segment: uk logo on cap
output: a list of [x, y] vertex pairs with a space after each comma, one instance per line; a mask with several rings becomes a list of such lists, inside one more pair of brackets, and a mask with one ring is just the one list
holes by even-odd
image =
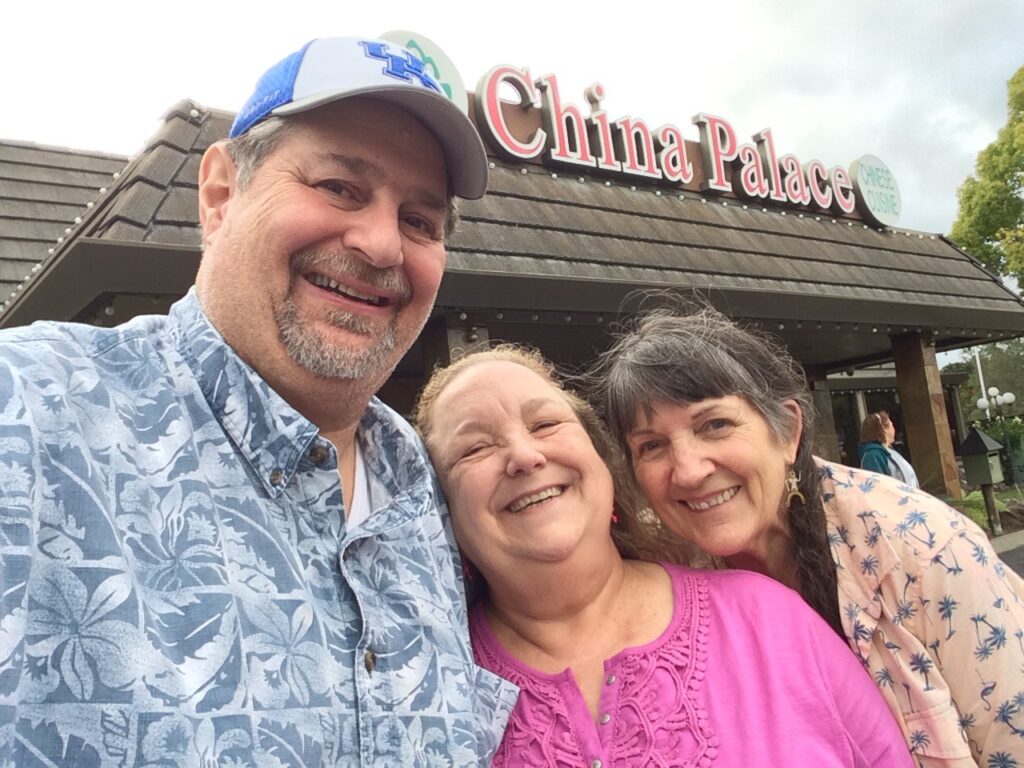
[[422, 85], [440, 93], [444, 93], [437, 81], [424, 71], [424, 64], [409, 51], [404, 51], [405, 56], [399, 56], [393, 53], [388, 52], [388, 46], [385, 42], [364, 40], [360, 42], [368, 56], [386, 62], [384, 74], [409, 82], [412, 77], [418, 78]]
[[361, 38], [321, 38], [312, 41], [271, 67], [259, 80], [253, 93], [239, 112], [228, 135], [233, 139], [241, 136], [268, 117], [296, 114], [344, 99], [360, 96], [382, 100], [408, 112], [418, 119], [431, 131], [444, 152], [452, 193], [470, 199], [480, 198], [486, 191], [488, 170], [486, 153], [478, 133], [467, 115], [448, 95], [436, 79], [425, 69], [423, 61], [406, 48], [393, 42]]

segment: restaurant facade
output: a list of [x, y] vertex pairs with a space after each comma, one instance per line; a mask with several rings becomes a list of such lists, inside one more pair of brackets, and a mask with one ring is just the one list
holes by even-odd
[[[940, 495], [961, 496], [947, 411], [950, 407], [935, 353], [1024, 334], [1024, 304], [1000, 280], [943, 236], [899, 227], [899, 183], [881, 159], [866, 154], [850, 163], [798, 156], [767, 128], [746, 137], [725, 117], [701, 113], [677, 124], [651, 126], [639, 115], [607, 113], [605, 89], [596, 82], [576, 98], [562, 90], [555, 73], [536, 78], [523, 68], [500, 65], [487, 70], [465, 102], [491, 154], [489, 193], [481, 200], [461, 202], [461, 226], [449, 241], [447, 271], [430, 322], [380, 394], [405, 412], [432, 367], [499, 340], [532, 344], [567, 370], [584, 366], [608, 345], [610, 327], [638, 309], [641, 291], [656, 289], [695, 294], [744, 324], [777, 337], [804, 366], [817, 410], [816, 453], [827, 458], [842, 459], [829, 375], [892, 362], [906, 443], [924, 487]], [[174, 105], [140, 154], [127, 158], [0, 141], [0, 327], [53, 318], [111, 326], [139, 314], [163, 312], [192, 285], [200, 256], [197, 205], [198, 160], [210, 144], [226, 137], [233, 115], [186, 100]]]

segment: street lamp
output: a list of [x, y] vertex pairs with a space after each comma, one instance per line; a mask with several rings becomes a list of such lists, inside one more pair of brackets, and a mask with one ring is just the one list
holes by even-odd
[[995, 407], [999, 416], [1003, 417], [1002, 407], [1012, 405], [1016, 399], [1014, 393], [1010, 392], [1000, 393], [999, 389], [993, 386], [988, 389], [989, 398], [983, 397], [979, 399], [976, 403], [979, 410], [988, 411], [991, 407]]
[[1011, 470], [1008, 474], [1016, 483], [1016, 469], [1012, 460], [1011, 449], [1006, 428], [1004, 408], [1013, 404], [1016, 398], [1013, 392], [1000, 393], [999, 389], [993, 386], [987, 389], [988, 398], [983, 396], [976, 401], [978, 409], [985, 412], [991, 422], [992, 417], [990, 409], [994, 409], [1002, 427], [1007, 463]]

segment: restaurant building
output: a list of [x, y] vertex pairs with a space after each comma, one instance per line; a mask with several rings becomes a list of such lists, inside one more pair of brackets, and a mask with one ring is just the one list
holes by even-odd
[[[562, 93], [553, 74], [535, 80], [522, 69], [498, 65], [482, 76], [467, 104], [491, 153], [490, 188], [483, 200], [462, 202], [460, 228], [449, 241], [447, 270], [431, 320], [382, 392], [382, 398], [406, 412], [432, 366], [499, 339], [531, 344], [569, 370], [585, 364], [608, 344], [609, 325], [636, 308], [638, 289], [692, 290], [736, 320], [777, 336], [804, 366], [818, 413], [816, 454], [841, 458], [829, 375], [889, 362], [894, 365], [904, 436], [923, 486], [936, 493], [960, 497], [943, 383], [935, 352], [1024, 335], [1024, 304], [993, 275], [943, 236], [898, 227], [899, 185], [880, 159], [866, 155], [848, 166], [783, 153], [768, 128], [743, 141], [727, 119], [702, 113], [680, 126], [649, 127], [641, 117], [604, 112], [604, 89], [596, 83], [577, 101]], [[200, 257], [197, 202], [198, 161], [209, 144], [226, 137], [233, 115], [185, 100], [172, 107], [144, 149], [131, 159], [0, 140], [0, 328], [51, 318], [112, 326], [139, 314], [162, 313], [191, 287]]]

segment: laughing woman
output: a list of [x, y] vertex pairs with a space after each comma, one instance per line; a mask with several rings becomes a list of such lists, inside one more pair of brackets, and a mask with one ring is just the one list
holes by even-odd
[[506, 347], [468, 356], [434, 375], [421, 396], [416, 417], [449, 501], [456, 535], [481, 596], [471, 609], [471, 636], [478, 663], [517, 684], [522, 689], [494, 766], [719, 768], [881, 766], [907, 768], [913, 764], [895, 724], [871, 680], [835, 634], [793, 592], [756, 573], [702, 571], [622, 557], [611, 530], [627, 554], [657, 554], [656, 530], [623, 498], [616, 499], [612, 471], [616, 454], [592, 410], [558, 384], [550, 367], [536, 354]]
[[891, 478], [826, 462], [811, 456], [813, 411], [803, 372], [787, 353], [769, 340], [746, 332], [712, 309], [688, 315], [660, 311], [641, 318], [616, 341], [594, 373], [612, 430], [628, 452], [634, 477], [667, 529], [730, 566], [755, 570], [793, 588], [842, 636], [874, 677], [903, 730], [918, 765], [927, 768], [1024, 768], [1024, 583], [997, 558], [983, 532], [968, 519], [932, 497]]

